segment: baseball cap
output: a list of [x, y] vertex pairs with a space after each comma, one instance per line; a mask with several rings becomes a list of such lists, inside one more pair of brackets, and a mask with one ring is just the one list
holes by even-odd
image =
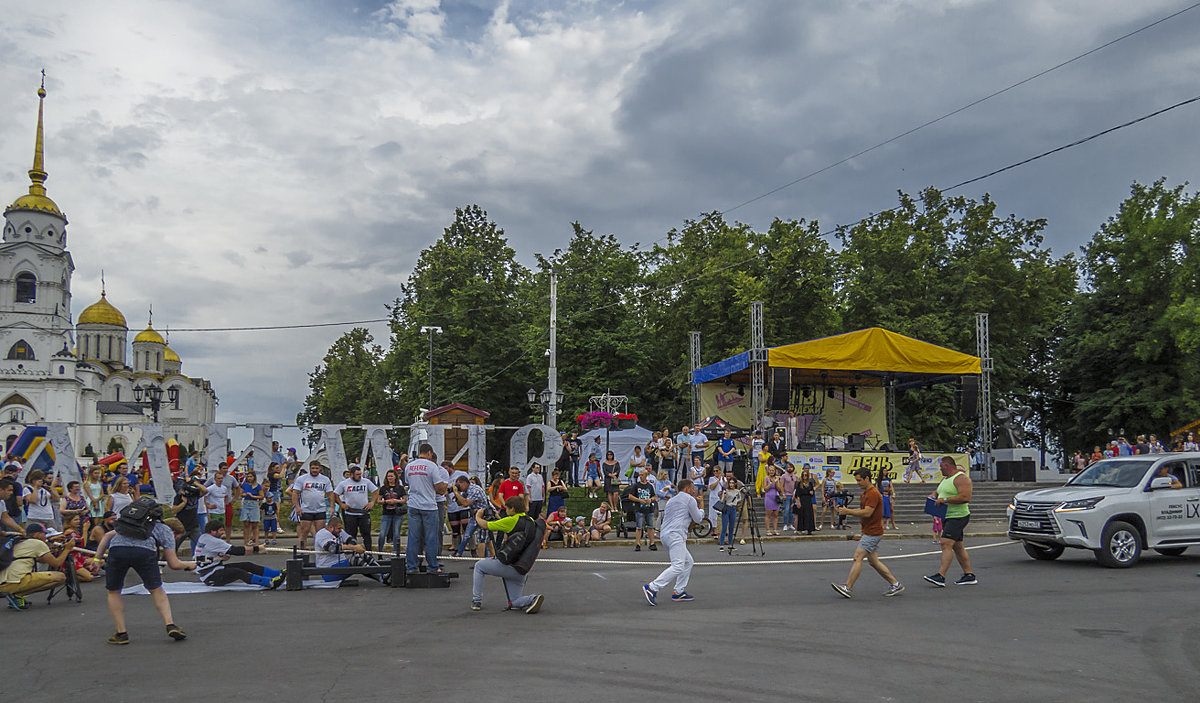
[[585, 519], [585, 517], [581, 515], [576, 517], [576, 521], [583, 522]]
[[45, 532], [45, 527], [40, 523], [35, 522], [27, 523], [26, 530], [26, 535], [31, 535], [43, 533]]

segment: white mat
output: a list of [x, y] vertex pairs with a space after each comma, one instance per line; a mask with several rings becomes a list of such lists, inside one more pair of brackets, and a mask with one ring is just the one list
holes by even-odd
[[[260, 586], [238, 582], [218, 587], [196, 582], [180, 581], [182, 582], [163, 582], [163, 590], [169, 595], [222, 592], [227, 591], [255, 591], [268, 590]], [[304, 582], [304, 588], [323, 589], [339, 587], [340, 582], [326, 582], [322, 580], [309, 580]], [[149, 591], [140, 584], [135, 586], [127, 587], [122, 590], [122, 595], [149, 595]]]

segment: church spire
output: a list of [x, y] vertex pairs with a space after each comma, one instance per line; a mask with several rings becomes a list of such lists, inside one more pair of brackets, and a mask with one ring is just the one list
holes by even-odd
[[48, 176], [44, 168], [44, 143], [43, 106], [46, 95], [45, 84], [45, 70], [42, 68], [42, 81], [38, 91], [39, 101], [38, 118], [35, 141], [35, 149], [32, 169], [28, 172], [31, 182], [29, 190], [30, 195], [46, 196], [46, 190], [44, 184]]

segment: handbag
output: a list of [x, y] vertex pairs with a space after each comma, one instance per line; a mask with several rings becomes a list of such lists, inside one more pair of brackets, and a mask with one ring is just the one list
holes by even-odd
[[727, 507], [723, 500], [718, 500], [713, 504], [713, 508], [719, 513], [724, 513]]

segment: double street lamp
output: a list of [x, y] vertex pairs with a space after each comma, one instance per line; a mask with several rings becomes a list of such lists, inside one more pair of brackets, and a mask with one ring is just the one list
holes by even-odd
[[[152, 411], [153, 422], [158, 423], [158, 413], [160, 409], [164, 390], [161, 386], [153, 384], [142, 386], [135, 386], [133, 390], [134, 399], [137, 404], [147, 407]], [[177, 403], [179, 395], [179, 388], [171, 387], [166, 390], [168, 401], [173, 404]]]
[[539, 393], [531, 388], [526, 392], [527, 401], [532, 409], [541, 409], [544, 423], [556, 421], [556, 418], [551, 418], [550, 408], [553, 400], [554, 415], [557, 415], [563, 403], [564, 398], [564, 394], [561, 390], [552, 392], [548, 389], [544, 389]]

